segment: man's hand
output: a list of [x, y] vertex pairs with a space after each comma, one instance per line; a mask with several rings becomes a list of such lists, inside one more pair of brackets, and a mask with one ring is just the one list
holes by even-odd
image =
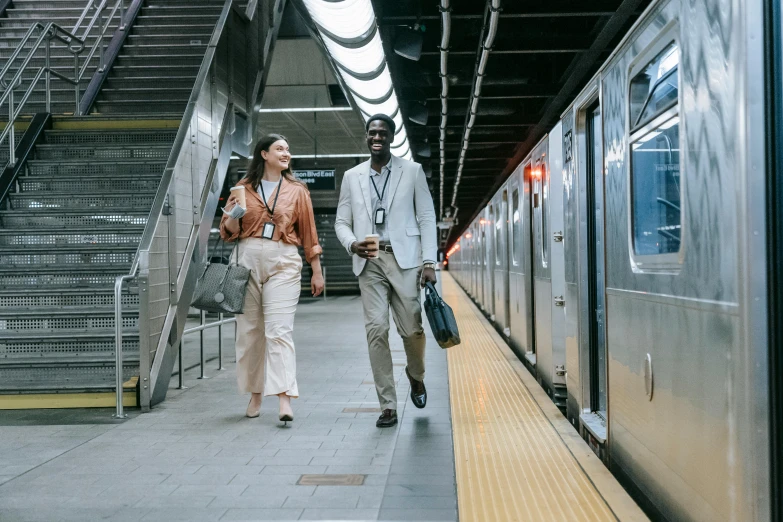
[[362, 258], [367, 259], [371, 259], [376, 257], [378, 250], [374, 242], [370, 241], [356, 241], [351, 244], [351, 251], [355, 254]]
[[434, 284], [437, 282], [436, 273], [434, 268], [423, 268], [421, 278], [421, 286], [423, 289], [428, 281]]

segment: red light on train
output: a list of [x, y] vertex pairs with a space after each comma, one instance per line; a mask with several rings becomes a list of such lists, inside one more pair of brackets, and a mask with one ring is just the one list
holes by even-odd
[[468, 233], [470, 234], [466, 234], [466, 239], [471, 239], [473, 237], [472, 234]]
[[537, 169], [533, 169], [531, 172], [532, 177], [537, 178], [541, 178], [542, 176], [542, 171], [540, 168], [536, 168]]

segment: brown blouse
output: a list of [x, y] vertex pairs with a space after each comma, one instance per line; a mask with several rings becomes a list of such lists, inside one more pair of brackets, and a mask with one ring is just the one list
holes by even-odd
[[263, 225], [271, 220], [275, 225], [275, 231], [271, 240], [281, 240], [286, 243], [298, 246], [303, 246], [308, 263], [322, 253], [317, 234], [309, 191], [303, 186], [285, 179], [280, 186], [280, 193], [275, 207], [275, 193], [267, 195], [270, 206], [274, 206], [274, 216], [270, 216], [258, 191], [252, 187], [247, 179], [243, 177], [236, 186], [244, 185], [247, 207], [247, 211], [240, 221], [240, 233], [233, 234], [225, 228], [226, 215], [221, 219], [220, 230], [223, 239], [230, 242], [237, 239], [254, 238], [261, 238]]

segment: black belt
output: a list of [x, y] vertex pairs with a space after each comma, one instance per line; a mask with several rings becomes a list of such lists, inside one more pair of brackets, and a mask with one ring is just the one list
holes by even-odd
[[387, 253], [393, 253], [393, 249], [391, 244], [390, 242], [382, 241], [383, 242], [379, 242], [379, 251]]

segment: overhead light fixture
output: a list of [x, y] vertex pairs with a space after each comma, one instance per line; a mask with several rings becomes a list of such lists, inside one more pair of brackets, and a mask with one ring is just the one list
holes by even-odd
[[355, 104], [359, 109], [365, 122], [374, 114], [381, 113], [392, 117], [397, 127], [392, 146], [398, 148], [402, 154], [397, 154], [406, 159], [412, 159], [409, 147], [405, 143], [407, 136], [402, 118], [399, 113], [399, 103], [394, 89], [376, 22], [371, 0], [302, 0], [327, 50], [337, 66], [338, 71]]
[[403, 28], [399, 28], [395, 37], [394, 46], [395, 53], [401, 56], [414, 61], [419, 61], [421, 55], [423, 43], [423, 35], [421, 30], [417, 29]]
[[422, 104], [417, 102], [413, 102], [408, 105], [407, 109], [408, 119], [414, 123], [421, 125], [426, 125], [428, 120], [429, 113], [426, 104]]

